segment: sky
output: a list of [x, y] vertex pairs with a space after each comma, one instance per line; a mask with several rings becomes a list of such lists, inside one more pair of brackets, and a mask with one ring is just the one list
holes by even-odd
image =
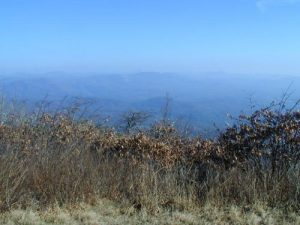
[[287, 74], [300, 75], [300, 0], [0, 0], [0, 73], [65, 71], [70, 72], [135, 72], [146, 71], [169, 72], [184, 72], [219, 71], [235, 73], [242, 73]]

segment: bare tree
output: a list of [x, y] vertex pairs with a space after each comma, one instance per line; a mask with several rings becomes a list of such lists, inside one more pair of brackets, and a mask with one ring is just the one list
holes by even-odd
[[169, 95], [168, 92], [165, 97], [165, 102], [161, 109], [162, 116], [162, 120], [163, 124], [169, 123], [168, 122], [170, 118], [171, 112], [171, 103], [172, 99]]
[[143, 124], [150, 116], [147, 112], [139, 111], [128, 111], [122, 115], [121, 121], [121, 125], [126, 133], [130, 133]]

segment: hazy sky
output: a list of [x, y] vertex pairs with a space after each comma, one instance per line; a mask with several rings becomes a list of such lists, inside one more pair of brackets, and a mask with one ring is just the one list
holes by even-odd
[[163, 71], [177, 72], [218, 71], [250, 73], [265, 73], [300, 74], [300, 0], [122, 0], [0, 0], [0, 72], [34, 72], [60, 70], [65, 71], [97, 71], [101, 72], [114, 71]]

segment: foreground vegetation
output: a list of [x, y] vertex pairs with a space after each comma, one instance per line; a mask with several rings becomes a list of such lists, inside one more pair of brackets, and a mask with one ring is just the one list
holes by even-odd
[[183, 225], [187, 224], [191, 225], [204, 224], [210, 225], [221, 224], [237, 224], [241, 225], [250, 224], [280, 224], [284, 225], [291, 224], [291, 225], [300, 224], [300, 218], [299, 214], [292, 212], [286, 214], [282, 211], [257, 204], [247, 207], [242, 208], [233, 205], [220, 208], [216, 206], [209, 205], [199, 208], [190, 209], [189, 211], [181, 211], [177, 210], [173, 211], [168, 210], [164, 210], [155, 214], [151, 214], [144, 210], [138, 211], [132, 207], [125, 207], [108, 200], [101, 200], [94, 205], [78, 204], [74, 207], [63, 208], [55, 207], [42, 211], [38, 211], [34, 209], [20, 210], [14, 210], [5, 213], [0, 216], [0, 224], [36, 225], [48, 225], [52, 224], [63, 225], [80, 225], [113, 224], [117, 225], [130, 224], [141, 224], [139, 225], [150, 224]]
[[214, 139], [206, 139], [199, 136], [189, 137], [178, 131], [170, 121], [164, 119], [153, 124], [146, 129], [134, 129], [136, 117], [127, 117], [127, 126], [124, 132], [118, 132], [111, 128], [96, 125], [88, 121], [75, 119], [74, 111], [49, 113], [40, 110], [35, 113], [6, 112], [1, 114], [0, 137], [0, 201], [1, 219], [4, 224], [102, 224], [120, 224], [124, 223], [141, 224], [202, 224], [233, 224], [269, 224], [276, 223], [299, 224], [300, 194], [300, 113], [295, 108], [285, 109], [283, 103], [253, 112], [250, 116], [241, 115], [233, 126], [224, 130]]

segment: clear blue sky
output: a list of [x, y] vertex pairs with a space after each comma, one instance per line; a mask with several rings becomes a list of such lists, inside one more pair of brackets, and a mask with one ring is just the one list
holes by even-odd
[[18, 72], [65, 71], [114, 72], [161, 71], [180, 72], [219, 71], [245, 73], [261, 73], [300, 74], [300, 1], [296, 0], [22, 0], [0, 0], [0, 72]]

